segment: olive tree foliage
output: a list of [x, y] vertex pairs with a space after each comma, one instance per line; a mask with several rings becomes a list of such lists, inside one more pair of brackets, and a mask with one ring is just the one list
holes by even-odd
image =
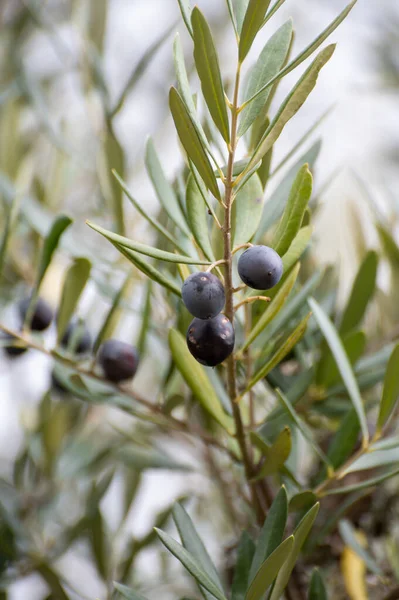
[[[38, 2], [12, 12], [4, 41], [8, 63], [0, 92], [0, 117], [7, 145], [1, 141], [0, 180], [2, 230], [0, 250], [1, 298], [3, 308], [29, 289], [38, 298], [56, 260], [67, 260], [53, 343], [24, 324], [19, 329], [1, 318], [2, 344], [48, 355], [53, 364], [53, 379], [42, 398], [17, 458], [0, 483], [0, 596], [6, 599], [11, 583], [36, 572], [48, 585], [47, 599], [83, 598], [73, 572], [63, 571], [58, 560], [83, 543], [104, 587], [104, 598], [142, 600], [163, 597], [247, 600], [339, 597], [332, 583], [324, 581], [323, 570], [336, 562], [336, 537], [376, 576], [395, 582], [395, 539], [390, 539], [378, 561], [359, 540], [359, 519], [377, 494], [385, 503], [392, 497], [382, 484], [399, 474], [399, 445], [394, 418], [399, 390], [399, 349], [393, 340], [367, 339], [363, 322], [376, 290], [379, 255], [375, 250], [366, 251], [344, 308], [337, 305], [334, 269], [321, 269], [312, 251], [312, 217], [318, 209], [318, 197], [311, 188], [321, 141], [308, 142], [317, 127], [317, 121], [277, 164], [272, 154], [282, 132], [313, 91], [336, 47], [328, 39], [355, 6], [353, 1], [305, 47], [297, 50], [293, 43], [293, 24], [290, 19], [265, 37], [263, 27], [273, 31], [273, 18], [285, 0], [226, 0], [236, 66], [233, 81], [228, 82], [221, 69], [216, 38], [203, 12], [185, 0], [178, 0], [182, 17], [173, 44], [175, 83], [169, 90], [169, 107], [181, 149], [182, 163], [173, 181], [168, 178], [154, 142], [149, 138], [144, 153], [145, 166], [160, 206], [155, 215], [126, 183], [128, 161], [116, 132], [116, 119], [155, 53], [171, 37], [167, 30], [138, 62], [117, 98], [112, 98], [102, 66], [107, 1], [88, 2], [82, 81], [87, 101], [94, 95], [101, 112], [102, 134], [95, 144], [96, 166], [86, 174], [95, 191], [93, 203], [75, 202], [76, 214], [88, 220], [87, 227], [60, 212], [68, 174], [74, 173], [73, 184], [78, 185], [77, 164], [86, 158], [76, 155], [67, 131], [54, 125], [45, 100], [53, 82], [32, 79], [16, 49], [37, 25], [44, 30], [61, 54], [66, 50]], [[235, 352], [216, 369], [206, 369], [191, 356], [184, 339], [191, 319], [181, 299], [181, 285], [190, 273], [211, 269], [223, 282], [226, 298], [224, 312], [235, 328]], [[140, 537], [124, 535], [129, 514], [135, 509], [144, 472], [157, 469], [188, 476], [198, 465], [218, 490], [201, 513], [216, 527], [215, 540], [220, 548], [218, 565], [189, 512], [192, 499], [184, 496], [158, 514], [152, 527]], [[151, 383], [138, 375], [131, 384], [112, 384], [97, 365], [96, 354], [103, 341], [119, 335], [132, 312], [139, 323], [134, 343], [151, 376]], [[237, 256], [252, 243], [272, 246], [282, 256], [283, 276], [277, 285], [263, 293], [241, 285], [237, 273]], [[75, 317], [96, 326], [92, 356], [82, 358], [61, 343], [69, 322]], [[161, 577], [143, 578], [135, 563], [149, 547], [167, 561]], [[124, 488], [119, 500], [120, 523], [113, 529], [104, 517], [103, 500], [115, 480]], [[377, 221], [384, 254], [397, 269], [399, 251], [387, 222]], [[37, 137], [53, 152], [50, 173], [36, 169]], [[131, 214], [148, 222], [152, 243], [130, 233]], [[123, 416], [118, 426], [101, 427], [94, 417], [107, 409]], [[289, 73], [296, 81], [278, 106], [275, 101], [280, 82]], [[88, 287], [96, 291], [92, 307], [82, 315], [79, 302]], [[181, 39], [184, 35], [192, 46], [195, 78], [189, 71]], [[108, 306], [101, 318], [89, 321], [99, 297]], [[26, 133], [20, 123], [27, 114], [36, 125]], [[188, 448], [195, 448], [196, 466], [183, 459]], [[265, 44], [257, 57], [251, 49], [256, 38]], [[170, 574], [176, 558], [182, 564], [178, 577]], [[177, 534], [166, 533], [173, 519]]]

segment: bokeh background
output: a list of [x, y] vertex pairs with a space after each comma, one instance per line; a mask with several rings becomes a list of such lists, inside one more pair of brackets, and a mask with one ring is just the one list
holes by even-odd
[[[113, 121], [114, 133], [124, 152], [124, 178], [148, 211], [157, 212], [158, 205], [144, 168], [143, 156], [147, 136], [153, 137], [167, 175], [173, 178], [182, 162], [167, 102], [168, 89], [174, 82], [172, 47], [175, 31], [181, 34], [188, 65], [192, 66], [191, 46], [175, 0], [0, 0], [0, 196], [5, 203], [11, 184], [22, 199], [21, 210], [28, 224], [41, 233], [46, 230], [53, 214], [65, 210], [75, 218], [70, 244], [78, 256], [81, 249], [104, 257], [104, 271], [97, 269], [98, 285], [90, 284], [78, 309], [90, 328], [96, 329], [110, 301], [103, 284], [121, 280], [118, 274], [109, 279], [106, 242], [86, 227], [85, 220], [99, 215], [111, 224], [107, 170], [103, 150], [107, 134], [103, 107], [116, 105], [125, 89], [124, 101]], [[386, 0], [382, 3], [361, 0], [332, 37], [339, 45], [308, 102], [282, 134], [274, 160], [276, 164], [326, 110], [332, 108], [309, 141], [322, 137], [322, 147], [315, 172], [316, 194], [321, 200], [315, 223], [314, 248], [319, 262], [333, 263], [338, 269], [339, 298], [345, 298], [365, 247], [375, 247], [379, 242], [373, 223], [375, 210], [382, 212], [395, 235], [399, 205], [397, 195], [399, 164], [399, 6], [395, 0]], [[29, 430], [34, 427], [36, 406], [49, 386], [50, 358], [34, 352], [14, 362], [0, 356], [0, 474], [6, 478]], [[146, 473], [137, 501], [126, 525], [126, 531], [140, 537], [148, 530], [155, 514], [178, 496], [209, 484], [198, 475]], [[275, 19], [260, 33], [252, 51], [255, 57], [269, 34], [291, 15], [294, 21], [296, 50], [303, 47], [344, 8], [342, 0], [308, 0], [304, 4], [287, 0]], [[223, 73], [228, 81], [234, 71], [233, 38], [224, 1], [199, 0], [198, 4], [212, 23], [219, 49]], [[74, 549], [64, 557], [58, 567], [73, 578], [83, 598], [105, 598], [104, 587], [82, 548]], [[9, 284], [3, 279], [2, 318], [12, 325], [16, 318], [12, 300], [19, 285], [32, 283], [31, 260], [24, 255], [35, 247], [25, 244], [13, 256], [18, 277]], [[163, 349], [150, 339], [149, 359], [141, 369], [137, 385], [149, 397], [158, 392], [154, 369], [162, 371]], [[143, 295], [141, 287], [135, 285], [117, 335], [126, 341], [135, 341]], [[70, 247], [54, 261], [44, 283], [43, 294], [56, 308]], [[30, 576], [10, 587], [8, 600], [43, 599], [46, 587], [38, 576]], [[126, 201], [125, 212], [127, 234], [143, 242], [151, 239], [146, 224]], [[103, 500], [103, 510], [110, 527], [117, 527], [116, 498], [123, 492], [116, 478]], [[108, 420], [117, 426], [121, 420], [117, 412], [101, 410], [92, 414], [92, 428], [96, 431]], [[143, 579], [153, 577], [155, 555], [150, 551], [136, 563]], [[155, 42], [166, 37], [150, 59], [144, 73], [137, 74], [138, 63]], [[387, 266], [380, 271], [381, 304], [378, 310], [384, 310], [383, 292], [389, 288], [390, 276]], [[283, 97], [297, 77], [296, 71], [284, 80], [277, 94], [276, 103]], [[369, 327], [382, 327], [377, 306]], [[136, 74], [131, 88], [125, 88], [132, 74]], [[271, 189], [279, 183], [278, 176], [272, 180]]]

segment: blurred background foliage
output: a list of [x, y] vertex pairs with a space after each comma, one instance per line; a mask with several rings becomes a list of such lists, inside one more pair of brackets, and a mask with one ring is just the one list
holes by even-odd
[[[73, 312], [88, 326], [97, 343], [111, 335], [138, 345], [142, 357], [139, 373], [127, 391], [79, 374], [69, 361], [75, 359], [56, 346], [56, 329], [32, 340], [39, 347], [15, 360], [1, 356], [0, 598], [15, 599], [119, 598], [113, 580], [141, 588], [150, 598], [182, 598], [196, 593], [175, 562], [159, 548], [152, 526], [166, 527], [176, 498], [187, 505], [226, 581], [230, 580], [238, 532], [247, 525], [248, 513], [238, 485], [240, 471], [217, 446], [215, 426], [195, 401], [169, 356], [166, 332], [177, 321], [183, 331], [189, 319], [170, 294], [153, 285], [84, 223], [87, 218], [141, 241], [168, 249], [168, 243], [127, 200], [109, 170], [116, 169], [145, 211], [169, 231], [172, 226], [148, 182], [143, 160], [147, 135], [153, 135], [163, 166], [181, 202], [185, 176], [167, 107], [167, 90], [173, 81], [172, 40], [180, 14], [174, 0], [125, 2], [121, 0], [3, 0], [0, 4], [0, 278], [1, 324], [16, 330], [15, 304], [36, 282], [44, 241], [56, 216], [65, 212], [75, 220], [62, 236], [41, 284], [41, 294], [57, 309], [68, 269], [84, 256], [91, 262], [90, 278]], [[313, 294], [340, 328], [371, 415], [380, 395], [387, 362], [399, 334], [399, 311], [395, 292], [399, 283], [398, 204], [396, 193], [399, 134], [394, 119], [399, 90], [398, 11], [393, 0], [378, 8], [360, 6], [336, 34], [340, 52], [321, 89], [285, 135], [273, 159], [266, 197], [275, 202], [288, 191], [299, 164], [310, 162], [316, 183], [310, 209], [315, 225], [313, 244], [303, 256], [297, 291], [304, 300]], [[341, 520], [341, 495], [325, 499], [317, 529], [309, 541], [306, 561], [320, 564], [333, 599], [350, 596], [355, 562], [360, 560], [359, 579], [372, 599], [387, 597], [399, 577], [398, 483], [396, 478], [369, 495], [356, 490], [344, 501], [352, 526]], [[337, 458], [337, 466], [359, 443], [346, 391], [313, 320], [306, 335], [287, 358], [269, 374], [264, 389], [278, 387], [288, 395], [300, 376], [307, 381], [295, 409], [323, 452], [330, 453], [335, 433], [351, 431], [347, 445]], [[293, 449], [287, 464], [304, 489], [318, 487], [323, 476], [319, 458], [300, 430], [284, 412], [275, 409], [274, 417], [262, 427], [262, 434], [271, 444], [287, 424], [293, 429]], [[280, 19], [293, 14], [299, 45], [339, 11], [329, 3], [309, 2], [309, 11], [288, 2]], [[227, 79], [232, 76], [227, 13], [223, 3], [200, 2], [213, 22]], [[308, 308], [292, 299], [274, 332], [274, 343], [305, 314]], [[330, 103], [339, 100], [335, 109], [316, 129], [306, 134]], [[354, 486], [362, 483], [363, 471], [348, 475]], [[399, 463], [398, 448], [392, 448], [388, 465]], [[218, 374], [209, 375], [223, 400]], [[275, 398], [268, 392], [266, 409], [273, 409]], [[78, 367], [90, 368], [92, 359], [86, 358]], [[52, 372], [65, 389], [52, 385]], [[359, 559], [358, 539], [366, 549]], [[279, 465], [271, 475], [280, 481]], [[396, 423], [392, 421], [390, 435], [395, 437]], [[261, 343], [270, 344], [270, 330]], [[284, 81], [276, 99], [286, 91]], [[307, 371], [316, 360], [310, 379]], [[301, 147], [289, 154], [300, 139]]]

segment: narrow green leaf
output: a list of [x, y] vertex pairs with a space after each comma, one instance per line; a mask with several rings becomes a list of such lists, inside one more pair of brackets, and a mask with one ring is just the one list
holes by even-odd
[[177, 225], [180, 230], [190, 237], [190, 232], [175, 193], [171, 185], [167, 179], [164, 172], [156, 151], [152, 138], [148, 138], [145, 155], [145, 165], [159, 201], [173, 222]]
[[272, 85], [285, 76], [298, 66], [319, 48], [322, 43], [330, 36], [346, 17], [357, 1], [358, 0], [353, 0], [327, 27], [326, 29], [322, 31], [320, 35], [312, 42], [296, 57], [284, 68], [271, 79], [259, 90], [251, 98], [246, 101], [248, 104], [253, 101], [265, 90]]
[[182, 546], [167, 534], [156, 528], [154, 528], [161, 541], [165, 546], [183, 565], [192, 576], [208, 591], [218, 600], [227, 600], [225, 596], [206, 574], [192, 555]]
[[13, 195], [7, 214], [0, 246], [0, 281], [2, 276], [9, 241], [11, 238], [13, 229], [17, 220], [18, 215], [20, 207], [21, 198], [20, 194], [17, 193]]
[[349, 509], [353, 507], [355, 503], [361, 500], [373, 491], [372, 487], [364, 490], [358, 491], [337, 503], [336, 509], [325, 521], [322, 526], [312, 538], [307, 545], [307, 551], [311, 552], [315, 549], [317, 545], [325, 543], [326, 536], [328, 536], [331, 532], [335, 530], [337, 522], [344, 516]]
[[106, 581], [108, 567], [107, 552], [105, 542], [104, 522], [99, 508], [97, 507], [93, 514], [89, 517], [90, 539], [91, 546], [97, 570], [102, 579]]
[[386, 255], [389, 261], [394, 268], [397, 268], [399, 265], [399, 248], [395, 240], [389, 230], [381, 224], [377, 222], [376, 228], [380, 238], [381, 244]]
[[375, 450], [371, 447], [370, 451], [363, 455], [354, 462], [344, 471], [343, 476], [355, 472], [362, 471], [399, 463], [399, 448], [395, 448], [380, 450]]
[[258, 475], [254, 477], [254, 481], [257, 481], [275, 473], [280, 470], [284, 472], [284, 464], [290, 455], [292, 443], [291, 431], [289, 427], [284, 427], [276, 437], [270, 446], [260, 435], [252, 431], [250, 432], [251, 441], [262, 454], [265, 459], [264, 463]]
[[208, 208], [208, 214], [212, 215], [213, 218], [218, 226], [221, 227], [219, 220], [214, 209], [211, 200], [210, 202], [208, 191], [195, 166], [190, 160], [189, 165], [191, 173], [195, 181], [200, 192], [204, 202]]
[[29, 325], [31, 321], [40, 286], [43, 280], [47, 270], [51, 262], [54, 253], [58, 246], [61, 237], [64, 232], [72, 223], [72, 219], [64, 215], [61, 215], [54, 220], [44, 240], [39, 262], [39, 266], [34, 287], [31, 296], [29, 305], [26, 312], [24, 325]]
[[380, 432], [387, 422], [394, 409], [399, 396], [399, 344], [395, 346], [395, 347], [390, 357], [385, 375], [383, 392], [381, 400], [377, 424], [377, 431]]
[[138, 352], [140, 357], [144, 356], [146, 350], [148, 335], [150, 327], [151, 315], [151, 310], [153, 294], [152, 280], [148, 280], [146, 287], [145, 301], [144, 303], [141, 321], [140, 333], [138, 338], [137, 347]]
[[[176, 34], [174, 42], [174, 62], [179, 92], [186, 107], [204, 148], [217, 167], [217, 162], [212, 152], [210, 145], [198, 116], [196, 106], [192, 94], [187, 73], [184, 56], [179, 34]], [[220, 174], [216, 171], [217, 176]]]
[[283, 537], [287, 519], [288, 511], [288, 503], [287, 494], [284, 486], [282, 486], [276, 496], [270, 508], [261, 531], [259, 538], [257, 542], [256, 549], [251, 565], [250, 573], [248, 578], [249, 584], [253, 582], [263, 563], [274, 551], [281, 543]]
[[99, 233], [113, 244], [133, 251], [156, 259], [168, 262], [186, 264], [205, 265], [209, 265], [210, 261], [203, 261], [197, 258], [193, 258], [165, 251], [136, 242], [107, 230], [86, 220], [87, 225]]
[[145, 597], [135, 592], [130, 588], [122, 584], [118, 583], [114, 581], [113, 583], [114, 587], [122, 596], [124, 598], [127, 600], [147, 600]]
[[339, 522], [338, 525], [339, 532], [344, 543], [352, 549], [364, 562], [367, 566], [369, 570], [373, 573], [378, 576], [382, 576], [383, 574], [382, 570], [378, 566], [375, 561], [370, 555], [367, 551], [359, 542], [356, 536], [356, 533], [352, 525], [348, 520], [344, 519]]
[[318, 569], [316, 567], [313, 571], [312, 575], [309, 589], [308, 600], [328, 600], [327, 591], [322, 577]]
[[57, 317], [57, 339], [59, 343], [73, 314], [89, 277], [91, 269], [91, 262], [85, 258], [75, 258], [73, 263], [69, 268], [66, 274], [64, 281], [60, 304]]
[[249, 588], [245, 597], [245, 600], [263, 600], [267, 590], [274, 580], [284, 568], [291, 555], [295, 546], [295, 537], [292, 535], [281, 543], [264, 562], [256, 574]]
[[318, 288], [322, 281], [323, 277], [323, 271], [315, 271], [302, 288], [290, 297], [280, 311], [266, 329], [262, 333], [257, 340], [256, 345], [262, 348], [266, 348], [269, 343], [276, 337], [279, 332], [283, 332], [286, 324], [299, 315], [301, 310], [304, 308], [307, 298]]
[[72, 219], [66, 215], [61, 215], [54, 220], [50, 229], [45, 239], [41, 254], [38, 272], [36, 282], [36, 290], [38, 290], [49, 265], [50, 265], [53, 255], [58, 246], [61, 237], [64, 232], [72, 223]]
[[52, 593], [57, 600], [70, 600], [62, 584], [61, 583], [59, 575], [46, 563], [41, 563], [35, 567], [36, 572], [42, 577], [49, 587]]
[[310, 313], [304, 317], [293, 331], [270, 359], [269, 359], [265, 365], [258, 370], [250, 381], [244, 393], [247, 393], [257, 382], [265, 377], [274, 367], [278, 365], [281, 361], [292, 349], [305, 333], [308, 321], [310, 317], [311, 313]]
[[289, 170], [277, 186], [275, 190], [265, 204], [261, 222], [257, 233], [255, 237], [255, 241], [259, 241], [268, 230], [282, 215], [292, 186], [298, 171], [305, 163], [309, 164], [310, 169], [313, 169], [321, 149], [321, 143], [318, 139], [308, 151], [303, 154], [299, 159]]
[[378, 476], [366, 480], [362, 480], [352, 485], [345, 486], [328, 489], [322, 495], [330, 495], [345, 494], [355, 492], [366, 488], [370, 488], [376, 486], [393, 477], [399, 474], [399, 469], [395, 469], [384, 473]]
[[93, 354], [95, 355], [99, 347], [104, 340], [112, 337], [121, 315], [121, 310], [120, 306], [121, 302], [128, 294], [131, 288], [132, 282], [132, 278], [130, 274], [128, 274], [117, 293], [115, 294], [114, 298], [93, 346]]
[[253, 541], [247, 532], [244, 531], [240, 540], [237, 551], [237, 557], [232, 586], [231, 595], [232, 600], [245, 600], [245, 595], [248, 588], [249, 577], [249, 573], [253, 556], [255, 551], [255, 546]]
[[189, 112], [177, 90], [173, 86], [170, 90], [169, 99], [170, 108], [179, 138], [188, 156], [192, 161], [196, 167], [205, 184], [215, 197], [220, 201], [220, 193], [217, 184], [216, 178], [197, 130]]
[[229, 129], [229, 123], [227, 109], [217, 53], [209, 26], [204, 16], [198, 8], [194, 7], [191, 16], [194, 44], [194, 57], [196, 67], [201, 84], [203, 95], [213, 120], [225, 141], [229, 143], [230, 138]]
[[188, 0], [178, 0], [178, 2], [182, 16], [184, 22], [191, 37], [193, 37], [193, 33], [191, 23], [191, 8], [190, 1]]
[[272, 300], [270, 304], [266, 307], [264, 312], [248, 335], [243, 346], [240, 351], [240, 354], [246, 350], [249, 346], [268, 325], [281, 310], [290, 294], [296, 282], [300, 267], [299, 262], [288, 276], [274, 298]]
[[175, 459], [164, 452], [159, 451], [155, 448], [145, 448], [145, 447], [132, 444], [126, 445], [126, 444], [116, 450], [114, 454], [115, 458], [121, 461], [128, 466], [137, 470], [160, 469], [182, 471], [187, 471], [192, 470], [190, 466], [183, 462]]
[[[340, 382], [340, 374], [338, 368], [331, 352], [328, 349], [327, 352], [322, 356], [317, 369], [316, 376], [316, 384], [328, 388]], [[354, 365], [363, 354], [366, 344], [366, 337], [363, 331], [351, 331], [342, 337], [342, 343], [351, 365]]]
[[295, 529], [293, 533], [294, 541], [289, 557], [285, 562], [279, 573], [271, 595], [269, 600], [279, 600], [287, 584], [293, 569], [295, 565], [303, 545], [317, 516], [319, 508], [319, 504], [317, 503], [307, 512]]
[[362, 432], [364, 445], [368, 443], [369, 437], [366, 415], [358, 385], [356, 380], [346, 353], [338, 334], [334, 326], [327, 315], [314, 298], [309, 298], [308, 303], [334, 357], [338, 368], [354, 407], [357, 413]]
[[236, 20], [234, 12], [232, 0], [226, 0], [229, 14], [235, 33], [238, 40], [238, 32]]
[[[334, 469], [336, 469], [342, 465], [351, 455], [357, 443], [360, 429], [358, 418], [355, 410], [351, 409], [342, 421], [337, 431], [333, 437], [329, 445], [327, 455]], [[323, 471], [321, 480], [327, 476], [326, 470]]]
[[[215, 261], [214, 255], [209, 236], [208, 221], [208, 209], [197, 183], [192, 174], [190, 174], [187, 184], [186, 195], [187, 216], [191, 231], [198, 245], [203, 252], [207, 259], [213, 262]], [[206, 194], [208, 192], [204, 190]]]
[[191, 519], [183, 507], [179, 504], [175, 504], [172, 514], [184, 548], [197, 560], [199, 565], [221, 592], [223, 593], [223, 588], [217, 571], [202, 541], [197, 532]]
[[233, 431], [233, 422], [231, 417], [224, 412], [216, 393], [207, 376], [204, 369], [194, 358], [189, 351], [185, 339], [178, 331], [171, 329], [169, 333], [169, 343], [173, 359], [176, 365], [183, 377], [195, 396], [207, 412], [225, 429], [230, 433]]
[[306, 490], [295, 495], [290, 499], [289, 506], [289, 511], [292, 512], [307, 510], [317, 502], [317, 496], [310, 490]]
[[372, 449], [375, 450], [385, 450], [399, 447], [399, 436], [394, 435], [377, 441], [372, 443]]
[[374, 293], [376, 285], [377, 270], [378, 264], [378, 257], [375, 251], [369, 251], [361, 264], [353, 285], [349, 299], [345, 308], [339, 330], [341, 335], [357, 327], [363, 318], [367, 307]]
[[292, 267], [300, 258], [308, 246], [313, 232], [312, 226], [307, 226], [301, 228], [290, 245], [288, 249], [282, 257], [283, 267], [283, 273], [289, 271]]
[[284, 395], [278, 388], [276, 391], [278, 398], [284, 407], [291, 420], [292, 420], [302, 434], [304, 438], [308, 441], [310, 445], [322, 461], [329, 467], [331, 466], [330, 462], [328, 458], [315, 441], [312, 434], [310, 430], [306, 425], [300, 418], [291, 404]]
[[312, 176], [306, 163], [299, 171], [291, 189], [284, 213], [273, 237], [272, 246], [278, 254], [282, 256], [286, 253], [299, 231], [302, 223], [304, 214], [312, 192]]
[[[262, 440], [263, 444], [262, 454], [265, 459], [260, 471], [253, 480], [255, 481], [260, 480], [267, 476], [275, 473], [282, 469], [291, 452], [292, 442], [291, 430], [286, 426], [278, 435], [271, 446]], [[258, 435], [251, 432], [251, 438], [256, 446], [258, 442], [252, 437]]]
[[[287, 55], [290, 46], [292, 34], [292, 20], [290, 19], [280, 27], [268, 41], [261, 52], [257, 61], [250, 73], [245, 94], [245, 98], [250, 98], [267, 82], [279, 72], [283, 65]], [[272, 88], [270, 87], [263, 93], [256, 98], [257, 99], [242, 110], [238, 131], [238, 135], [242, 136], [253, 123], [266, 103]]]
[[133, 264], [148, 277], [168, 289], [179, 297], [181, 297], [181, 288], [172, 280], [167, 276], [162, 273], [145, 260], [144, 260], [140, 254], [118, 244], [114, 244], [117, 249]]
[[330, 60], [335, 49], [335, 45], [330, 45], [320, 52], [302, 76], [283, 102], [274, 118], [258, 144], [251, 158], [247, 168], [254, 166], [268, 151], [274, 144], [279, 137], [286, 124], [296, 113], [304, 103], [316, 85], [319, 73], [324, 65]]
[[178, 242], [162, 224], [148, 214], [148, 211], [144, 210], [140, 204], [132, 195], [125, 183], [115, 170], [113, 170], [112, 173], [123, 190], [128, 198], [136, 209], [153, 227], [167, 239], [178, 249], [182, 252], [185, 252], [184, 248]]
[[245, 16], [246, 11], [248, 6], [249, 0], [233, 0], [234, 9], [235, 17], [236, 15], [237, 28], [239, 35], [241, 32], [243, 23]]
[[239, 45], [239, 61], [243, 62], [251, 47], [257, 33], [262, 25], [265, 15], [270, 3], [270, 0], [249, 0], [241, 30]]
[[358, 362], [356, 366], [355, 371], [357, 375], [368, 373], [372, 370], [384, 368], [385, 369], [387, 365], [392, 352], [395, 346], [394, 344], [385, 344], [384, 347], [377, 351], [369, 354], [361, 358]]
[[233, 245], [236, 246], [249, 242], [257, 230], [263, 211], [263, 188], [257, 173], [254, 173], [247, 181], [244, 186], [240, 189], [235, 198], [232, 209], [232, 223], [233, 231], [232, 233]]
[[125, 230], [123, 207], [123, 196], [122, 191], [115, 180], [108, 175], [114, 169], [123, 176], [125, 167], [125, 161], [123, 149], [116, 136], [111, 123], [109, 121], [104, 144], [104, 148], [107, 167], [107, 178], [109, 177], [110, 195], [109, 201], [112, 208], [116, 232], [124, 236]]
[[106, 29], [108, 10], [108, 0], [101, 0], [98, 2], [89, 4], [88, 33], [88, 35], [100, 56], [102, 54]]

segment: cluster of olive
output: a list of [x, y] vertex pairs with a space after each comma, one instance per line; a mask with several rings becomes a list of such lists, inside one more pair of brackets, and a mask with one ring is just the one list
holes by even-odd
[[[225, 290], [218, 277], [208, 272], [197, 272], [187, 277], [182, 286], [182, 296], [184, 304], [191, 314], [195, 317], [189, 326], [186, 337], [188, 348], [197, 361], [206, 366], [216, 366], [225, 360], [234, 350], [235, 334], [233, 326], [229, 319], [221, 312], [225, 303]], [[238, 263], [238, 273], [243, 283], [254, 289], [265, 290], [272, 288], [280, 281], [283, 271], [283, 266], [281, 258], [272, 248], [261, 245], [254, 245], [247, 249], [240, 257]]]
[[[116, 384], [134, 377], [137, 370], [139, 361], [138, 353], [135, 347], [125, 342], [114, 339], [108, 339], [100, 346], [97, 356], [97, 360], [106, 379]], [[67, 327], [60, 342], [61, 347], [69, 350], [72, 343], [72, 350], [75, 355], [82, 356], [91, 352], [93, 344], [90, 332], [86, 326], [76, 321], [71, 321]], [[38, 298], [34, 304], [29, 324], [30, 330], [42, 332], [47, 329], [54, 319], [54, 314], [52, 309], [44, 299]], [[23, 354], [28, 350], [27, 346], [11, 344], [4, 346], [4, 350], [8, 356], [13, 357]], [[24, 324], [31, 299], [27, 297], [18, 303], [18, 310], [21, 328]], [[56, 377], [53, 373], [52, 379], [54, 386], [61, 390], [63, 389], [61, 382], [57, 381]], [[12, 335], [4, 333], [3, 340], [16, 341]]]

